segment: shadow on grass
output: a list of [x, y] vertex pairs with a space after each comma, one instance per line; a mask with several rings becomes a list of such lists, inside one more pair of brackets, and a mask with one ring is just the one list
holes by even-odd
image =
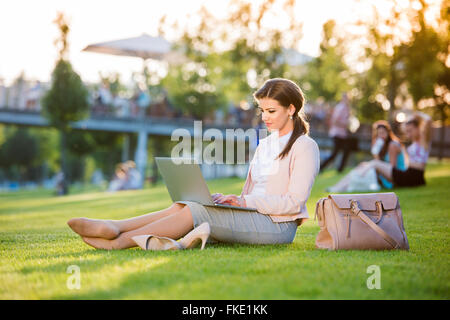
[[[164, 251], [143, 251], [139, 249], [129, 255], [125, 255], [127, 259], [123, 263], [142, 260], [154, 261], [164, 257], [169, 259], [164, 263], [158, 264], [149, 270], [132, 272], [106, 288], [96, 289], [94, 284], [90, 284], [91, 288], [86, 293], [77, 294], [69, 291], [67, 295], [57, 295], [51, 299], [124, 299], [129, 298], [131, 292], [133, 296], [145, 296], [158, 299], [158, 293], [166, 294], [162, 299], [167, 299], [167, 291], [180, 286], [187, 289], [196, 288], [203, 285], [207, 286], [205, 293], [212, 299], [210, 285], [214, 286], [216, 279], [231, 278], [236, 277], [240, 278], [252, 275], [259, 275], [270, 272], [271, 268], [285, 268], [284, 254], [288, 255], [292, 252], [289, 248], [278, 245], [265, 245], [261, 246], [251, 245], [221, 244], [212, 244], [206, 249], [202, 251], [197, 249], [172, 252]], [[105, 259], [105, 264], [99, 266], [91, 265], [80, 266], [81, 270], [88, 268], [90, 271], [117, 265], [117, 256], [114, 252], [115, 259]], [[180, 294], [186, 298], [189, 297], [189, 291]], [[65, 268], [67, 264], [60, 266]], [[101, 262], [97, 259], [95, 263]]]
[[[144, 251], [138, 248], [108, 251], [88, 248], [64, 253], [34, 255], [30, 260], [44, 259], [52, 261], [58, 259], [64, 259], [45, 266], [35, 264], [20, 269], [21, 274], [42, 273], [60, 275], [65, 273], [69, 265], [78, 265], [83, 273], [90, 276], [83, 284], [88, 292], [78, 293], [68, 290], [66, 294], [52, 296], [51, 299], [125, 299], [131, 297], [150, 297], [157, 300], [159, 292], [169, 292], [178, 288], [192, 289], [202, 298], [209, 299], [214, 291], [211, 287], [217, 282], [238, 294], [240, 286], [248, 281], [254, 285], [253, 277], [259, 277], [258, 285], [265, 286], [264, 281], [275, 275], [274, 270], [291, 271], [292, 276], [300, 270], [307, 270], [317, 267], [316, 262], [323, 258], [331, 266], [353, 258], [353, 265], [364, 264], [371, 260], [384, 261], [384, 263], [393, 263], [392, 258], [402, 259], [403, 254], [398, 252], [369, 252], [353, 251], [337, 252], [314, 250], [314, 228], [310, 227], [297, 233], [294, 243], [285, 245], [251, 245], [224, 243], [210, 244], [203, 252], [197, 249], [178, 251]], [[107, 289], [104, 284], [95, 286], [95, 276], [102, 277], [109, 272]], [[177, 299], [189, 298], [189, 292], [178, 292]], [[201, 296], [203, 287], [209, 296]], [[303, 294], [313, 294], [307, 290], [302, 289]], [[147, 263], [153, 265], [150, 269], [145, 267]], [[146, 271], [136, 271], [136, 267], [141, 268]], [[71, 241], [67, 243], [68, 248], [73, 245]], [[260, 293], [254, 292], [255, 298]], [[122, 267], [126, 274], [120, 272]], [[87, 245], [80, 241], [80, 245]], [[288, 279], [284, 273], [284, 280]], [[315, 288], [315, 294], [319, 293]]]
[[[3, 216], [13, 215], [18, 213], [22, 214], [33, 213], [41, 211], [49, 212], [50, 211], [65, 211], [71, 208], [83, 207], [83, 206], [93, 210], [100, 208], [104, 209], [106, 207], [120, 208], [121, 207], [125, 208], [129, 207], [130, 200], [134, 203], [152, 203], [153, 201], [149, 199], [150, 193], [142, 194], [136, 194], [131, 193], [127, 194], [115, 194], [101, 195], [100, 199], [99, 196], [94, 194], [91, 198], [79, 199], [69, 200], [71, 199], [50, 198], [51, 202], [46, 204], [43, 198], [39, 200], [45, 203], [43, 204], [37, 204], [32, 202], [28, 204], [22, 202], [19, 208], [16, 203], [11, 203], [9, 206], [4, 204], [0, 210], [0, 215]], [[152, 198], [157, 199], [169, 199], [169, 195], [164, 192], [151, 193]]]
[[[114, 251], [98, 250], [89, 247], [77, 236], [69, 231], [62, 221], [72, 214], [71, 205], [78, 212], [100, 215], [107, 214], [109, 209], [130, 205], [130, 211], [138, 212], [149, 200], [155, 208], [163, 195], [169, 199], [165, 190], [151, 190], [156, 194], [144, 192], [117, 194], [117, 199], [107, 198], [102, 194], [96, 193], [97, 200], [81, 201], [75, 198], [58, 201], [44, 198], [45, 205], [38, 203], [39, 199], [34, 198], [24, 205], [38, 204], [42, 206], [35, 216], [24, 215], [22, 220], [20, 198], [8, 198], [7, 205], [12, 206], [15, 202], [17, 217], [5, 218], [0, 238], [3, 261], [11, 264], [11, 270], [18, 273], [20, 281], [9, 286], [34, 283], [35, 287], [50, 287], [59, 289], [42, 297], [56, 299], [108, 299], [149, 298], [204, 299], [223, 298], [242, 299], [262, 298], [277, 299], [330, 297], [341, 298], [396, 298], [448, 297], [448, 226], [450, 199], [447, 194], [450, 187], [449, 175], [444, 176], [434, 175], [427, 178], [427, 186], [396, 189], [404, 215], [406, 231], [411, 247], [411, 251], [323, 251], [315, 248], [315, 240], [319, 228], [313, 220], [315, 200], [327, 194], [323, 188], [342, 177], [331, 172], [324, 175], [314, 187], [308, 205], [310, 220], [298, 230], [293, 244], [285, 245], [208, 244], [205, 250], [161, 251], [144, 251], [138, 248]], [[367, 265], [377, 264], [383, 267], [383, 295], [375, 295], [374, 291], [368, 292], [365, 286]], [[80, 266], [83, 278], [81, 291], [66, 290], [67, 268], [70, 264]], [[119, 216], [121, 209], [114, 211], [114, 216]]]

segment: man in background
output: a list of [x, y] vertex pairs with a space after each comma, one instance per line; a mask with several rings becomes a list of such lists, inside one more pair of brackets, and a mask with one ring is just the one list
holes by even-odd
[[330, 156], [326, 160], [321, 163], [320, 170], [321, 171], [330, 163], [334, 160], [337, 155], [341, 152], [343, 153], [342, 158], [340, 164], [338, 168], [338, 172], [342, 172], [345, 167], [346, 163], [351, 151], [351, 147], [349, 141], [349, 133], [348, 129], [350, 116], [350, 112], [349, 99], [347, 93], [344, 93], [340, 102], [335, 106], [330, 120], [330, 124], [329, 135], [333, 140], [333, 150]]

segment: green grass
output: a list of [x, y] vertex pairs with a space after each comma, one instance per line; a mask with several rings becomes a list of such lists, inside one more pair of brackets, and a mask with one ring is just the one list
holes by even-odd
[[[48, 191], [32, 191], [0, 194], [0, 299], [450, 299], [449, 251], [450, 163], [430, 164], [427, 171], [428, 186], [397, 190], [404, 216], [406, 231], [411, 247], [410, 251], [346, 251], [334, 252], [315, 249], [315, 238], [319, 228], [313, 220], [315, 202], [321, 197], [326, 196], [325, 187], [334, 183], [341, 177], [330, 170], [317, 178], [308, 206], [311, 219], [298, 230], [294, 243], [287, 245], [272, 245], [210, 244], [204, 250], [162, 251], [144, 251], [137, 248], [113, 251], [96, 250], [86, 245], [65, 223], [69, 218], [82, 216], [96, 218], [122, 219], [161, 209], [170, 205], [170, 199], [164, 185], [137, 191], [127, 191], [111, 195], [103, 192], [80, 192], [63, 197], [55, 197]], [[243, 183], [241, 179], [223, 179], [209, 182], [211, 192], [240, 193]], [[381, 290], [369, 290], [365, 284], [369, 275], [366, 271], [369, 265], [379, 265], [381, 272]], [[79, 265], [81, 272], [81, 290], [68, 290], [66, 283], [69, 276], [66, 269], [71, 265]]]

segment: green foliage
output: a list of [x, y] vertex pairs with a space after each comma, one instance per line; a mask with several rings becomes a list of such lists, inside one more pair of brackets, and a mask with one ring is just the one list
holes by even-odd
[[72, 68], [71, 64], [67, 61], [63, 60], [59, 60], [52, 74], [52, 82], [50, 90], [47, 91], [42, 100], [43, 111], [44, 115], [50, 122], [55, 127], [62, 130], [67, 130], [70, 122], [77, 121], [82, 119], [87, 116], [89, 106], [87, 101], [88, 93], [79, 76]]
[[24, 168], [31, 165], [36, 157], [38, 153], [38, 143], [36, 139], [30, 135], [26, 128], [18, 128], [10, 138], [2, 145], [1, 150], [1, 161], [0, 165], [7, 167], [14, 165]]
[[58, 164], [59, 154], [59, 135], [58, 131], [53, 128], [28, 128], [30, 134], [37, 139], [39, 147], [39, 152], [35, 162], [36, 165], [47, 165], [52, 172], [56, 172], [59, 166]]
[[[206, 115], [212, 110], [225, 107], [228, 101], [238, 105], [241, 100], [249, 101], [253, 91], [269, 78], [284, 76], [288, 70], [287, 64], [282, 55], [283, 48], [294, 48], [301, 37], [301, 25], [294, 15], [295, 1], [288, 0], [283, 2], [281, 8], [271, 0], [259, 4], [249, 1], [231, 1], [223, 18], [217, 18], [204, 7], [194, 14], [200, 21], [199, 25], [185, 27], [175, 24], [168, 27], [182, 30], [182, 35], [177, 46], [185, 54], [189, 61], [182, 66], [171, 66], [168, 75], [163, 82], [168, 89], [169, 95], [176, 105], [189, 113], [199, 117]], [[264, 23], [272, 15], [284, 15], [287, 27], [279, 30], [268, 26]], [[159, 31], [164, 32], [166, 27], [164, 18], [162, 20]]]
[[50, 176], [59, 168], [58, 162], [59, 156], [58, 145], [58, 134], [56, 130], [48, 128], [47, 129], [39, 128], [23, 128], [12, 126], [0, 126], [0, 134], [3, 138], [4, 142], [0, 144], [0, 168], [3, 172], [3, 176], [10, 179], [27, 180], [25, 179], [37, 181]]
[[108, 74], [105, 75], [100, 72], [99, 71], [99, 75], [102, 83], [106, 84], [106, 85], [113, 96], [116, 96], [126, 91], [126, 86], [121, 82], [120, 75], [119, 73], [115, 72]]
[[96, 146], [95, 139], [91, 133], [83, 131], [76, 130], [72, 130], [67, 137], [67, 146], [71, 153], [75, 155], [82, 156], [86, 155], [95, 151]]
[[374, 92], [376, 92], [378, 84], [376, 77], [369, 77], [369, 73], [365, 74], [365, 75], [358, 77], [358, 83], [359, 97], [353, 100], [355, 102], [353, 106], [358, 118], [360, 122], [365, 123], [372, 123], [377, 120], [381, 119], [385, 119], [386, 113], [381, 107], [380, 103], [375, 100], [375, 96]]
[[[55, 40], [55, 44], [58, 50], [59, 56], [54, 69], [52, 73], [51, 88], [47, 91], [42, 99], [42, 114], [49, 120], [50, 124], [60, 131], [61, 163], [61, 168], [67, 180], [70, 181], [71, 174], [69, 174], [67, 148], [70, 129], [70, 122], [78, 121], [84, 118], [88, 115], [89, 106], [88, 101], [88, 92], [79, 75], [73, 69], [71, 64], [66, 58], [68, 51], [68, 35], [70, 28], [63, 13], [59, 13], [55, 21], [61, 35]], [[76, 150], [80, 153], [87, 151], [82, 149], [83, 145], [79, 145]], [[70, 169], [74, 169], [73, 165]]]
[[170, 68], [168, 75], [163, 81], [163, 86], [168, 88], [169, 98], [177, 108], [186, 113], [200, 119], [209, 114], [216, 109], [223, 108], [226, 104], [226, 100], [223, 93], [223, 89], [218, 81], [213, 69], [217, 62], [217, 55], [208, 55], [203, 62], [199, 63], [192, 62]]
[[407, 48], [407, 53], [405, 59], [405, 64], [406, 74], [409, 85], [409, 90], [415, 102], [419, 101], [423, 98], [434, 97], [434, 87], [440, 75], [446, 67], [437, 58], [438, 53], [441, 51], [442, 45], [441, 40], [436, 32], [431, 28], [426, 28], [414, 34], [412, 41]]
[[67, 131], [70, 122], [80, 120], [87, 116], [88, 108], [88, 92], [79, 75], [73, 69], [71, 64], [66, 58], [69, 45], [68, 40], [68, 36], [70, 29], [66, 18], [63, 13], [59, 12], [54, 22], [57, 25], [60, 35], [55, 41], [55, 45], [58, 49], [59, 57], [52, 73], [51, 88], [46, 93], [42, 99], [43, 114], [49, 120], [52, 125], [61, 130]]
[[[104, 132], [97, 131], [89, 133], [92, 140], [93, 139], [95, 146], [95, 152], [91, 153], [92, 158], [95, 159], [96, 164], [109, 179], [114, 173], [115, 167], [117, 163], [121, 162], [121, 155], [122, 149], [123, 135], [118, 133], [110, 132]], [[130, 146], [131, 151], [133, 146]]]
[[4, 133], [5, 129], [6, 126], [2, 124], [0, 124], [0, 149], [1, 147], [5, 141], [6, 140], [5, 131]]
[[[374, 7], [374, 21], [361, 21], [356, 25], [365, 27], [366, 31], [364, 37], [367, 41], [361, 62], [367, 63], [371, 66], [365, 71], [355, 76], [357, 110], [363, 121], [375, 121], [386, 114], [381, 107], [383, 100], [388, 100], [388, 113], [391, 120], [397, 108], [404, 108], [403, 103], [411, 97], [414, 102], [414, 107], [417, 108], [422, 99], [435, 99], [434, 105], [445, 109], [444, 95], [449, 92], [448, 85], [450, 76], [445, 76], [449, 69], [444, 65], [448, 59], [449, 25], [448, 9], [449, 1], [443, 1], [441, 5], [441, 15], [438, 19], [437, 26], [428, 24], [425, 18], [432, 4], [423, 0], [409, 3], [409, 7], [405, 9], [398, 2], [394, 2], [389, 15], [382, 18]], [[440, 95], [436, 96], [436, 86], [442, 86]], [[442, 110], [441, 114], [446, 114]]]
[[[427, 6], [425, 2], [421, 1], [422, 7], [413, 18], [413, 22], [416, 26], [417, 30], [413, 31], [410, 41], [405, 44], [405, 54], [404, 56], [406, 77], [411, 95], [416, 103], [423, 99], [432, 98], [439, 100], [435, 91], [436, 86], [443, 86], [442, 90], [450, 91], [450, 72], [446, 62], [448, 60], [450, 35], [449, 31], [450, 25], [450, 4], [447, 0], [442, 2], [441, 13], [438, 22], [442, 29], [436, 29], [426, 24], [425, 17]], [[439, 105], [438, 100], [435, 104]], [[445, 95], [444, 91], [441, 95]]]
[[350, 89], [347, 79], [350, 75], [348, 67], [343, 58], [345, 53], [342, 46], [342, 40], [336, 34], [335, 29], [336, 23], [332, 20], [328, 20], [323, 26], [323, 38], [320, 45], [320, 55], [312, 60], [307, 65], [307, 72], [303, 79], [308, 89], [307, 91], [309, 99], [314, 100], [321, 98], [328, 102], [340, 101], [343, 93]]

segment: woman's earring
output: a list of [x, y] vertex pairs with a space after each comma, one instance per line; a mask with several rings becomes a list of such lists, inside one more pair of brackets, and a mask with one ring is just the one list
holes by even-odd
[[293, 117], [292, 114], [291, 116], [290, 114], [289, 119], [291, 119], [292, 121]]

